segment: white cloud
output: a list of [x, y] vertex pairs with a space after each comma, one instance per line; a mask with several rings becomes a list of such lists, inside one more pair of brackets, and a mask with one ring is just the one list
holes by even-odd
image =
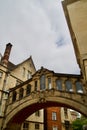
[[22, 61], [32, 55], [36, 67], [38, 70], [41, 66], [48, 67], [46, 68], [56, 71], [54, 72], [71, 73], [79, 73], [79, 70], [72, 47], [71, 40], [69, 36], [69, 33], [66, 25], [64, 16], [60, 2], [61, 1], [55, 0], [10, 0], [4, 1], [6, 0], [0, 0], [0, 52], [4, 52], [5, 44], [9, 42], [10, 42], [14, 45], [13, 46], [10, 60], [16, 64]]

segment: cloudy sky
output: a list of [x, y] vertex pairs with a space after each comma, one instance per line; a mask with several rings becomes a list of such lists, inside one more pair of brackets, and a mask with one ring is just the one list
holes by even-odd
[[48, 69], [54, 70], [55, 72], [60, 73], [70, 73], [79, 74], [79, 68], [76, 62], [76, 60], [74, 52], [69, 33], [62, 8], [61, 1], [59, 0], [0, 0], [0, 51], [3, 55], [6, 44], [10, 42], [13, 45], [11, 53], [10, 60], [11, 61], [15, 64], [17, 64], [21, 62], [27, 58], [31, 55], [37, 70], [42, 66], [46, 67]]

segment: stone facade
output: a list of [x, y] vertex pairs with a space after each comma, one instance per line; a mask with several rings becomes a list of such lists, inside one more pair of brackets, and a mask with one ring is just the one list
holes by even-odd
[[83, 75], [85, 80], [87, 80], [87, 0], [64, 0], [63, 2], [63, 6], [67, 22], [70, 30], [71, 36], [75, 51], [76, 55], [77, 61], [78, 62], [80, 67], [81, 67], [81, 72]]
[[[21, 63], [17, 65], [15, 65], [9, 61], [10, 51], [11, 53], [11, 47], [12, 47], [11, 43], [8, 43], [6, 46], [5, 53], [4, 51], [4, 55], [5, 56], [1, 57], [0, 64], [0, 127], [2, 127], [5, 113], [6, 107], [6, 103], [10, 89], [11, 89], [27, 80], [31, 78], [32, 76], [36, 71], [33, 61], [31, 56], [27, 59]], [[42, 116], [42, 110], [41, 112], [41, 116], [39, 117], [38, 118], [38, 122], [40, 122], [41, 121], [42, 124], [40, 125], [43, 127], [42, 123], [43, 124], [43, 119], [42, 122], [41, 120]]]

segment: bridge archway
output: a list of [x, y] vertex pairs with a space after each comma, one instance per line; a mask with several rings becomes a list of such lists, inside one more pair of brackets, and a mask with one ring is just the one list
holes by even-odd
[[[47, 69], [42, 68], [34, 74], [32, 78], [24, 83], [19, 85], [12, 89], [11, 90], [9, 94], [9, 98], [7, 106], [6, 115], [5, 113], [6, 118], [4, 121], [4, 129], [7, 128], [7, 130], [14, 129], [14, 123], [16, 127], [15, 130], [21, 129], [20, 128], [20, 124], [29, 116], [36, 111], [43, 108], [55, 106], [59, 106], [66, 107], [76, 110], [81, 113], [87, 116], [87, 97], [86, 86], [84, 81], [80, 75], [80, 77], [76, 75], [65, 75], [57, 74], [52, 71], [47, 70]], [[57, 80], [60, 81], [60, 78], [63, 83], [62, 85], [61, 83], [61, 90], [60, 87], [58, 88]], [[24, 90], [22, 92], [22, 96], [20, 96], [20, 90]], [[43, 74], [45, 79], [43, 80], [41, 80], [41, 75], [43, 78]], [[49, 78], [51, 81], [51, 83], [49, 83]], [[41, 84], [45, 86], [43, 87], [41, 87]], [[16, 94], [14, 96], [14, 90]], [[12, 97], [15, 96], [15, 98]], [[45, 85], [44, 84], [45, 81]], [[13, 100], [14, 99], [16, 100]]]

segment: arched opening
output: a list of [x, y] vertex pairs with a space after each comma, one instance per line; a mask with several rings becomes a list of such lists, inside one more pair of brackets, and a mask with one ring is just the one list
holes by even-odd
[[[26, 120], [28, 117], [35, 113], [35, 117], [37, 120], [40, 115], [40, 112], [38, 115], [39, 110], [44, 109], [46, 113], [47, 108], [49, 112], [50, 108], [51, 108], [51, 112], [52, 112], [50, 116], [50, 118], [51, 120], [57, 122], [55, 121], [60, 121], [58, 120], [59, 118], [59, 114], [57, 117], [57, 114], [55, 110], [56, 109], [58, 109], [60, 107], [64, 107], [64, 112], [63, 112], [65, 115], [66, 119], [64, 120], [64, 124], [67, 129], [71, 127], [70, 122], [69, 120], [67, 123], [68, 118], [67, 113], [68, 115], [68, 108], [73, 109], [73, 108], [68, 105], [60, 103], [48, 101], [48, 102], [39, 103], [35, 103], [31, 105], [26, 107], [20, 111], [9, 121], [8, 126], [11, 126], [15, 124], [15, 127], [17, 123], [18, 127], [21, 126], [23, 127], [23, 130], [26, 130], [24, 129], [28, 130], [28, 128], [32, 128], [29, 126], [34, 123], [34, 128], [38, 128], [36, 129], [40, 128], [40, 123], [37, 122], [39, 121], [35, 122], [34, 121], [34, 120], [29, 122]], [[53, 126], [50, 124], [51, 127], [56, 129], [57, 128], [59, 127], [53, 125]], [[44, 117], [45, 120], [47, 117]], [[43, 130], [47, 130], [46, 128]], [[21, 123], [25, 122], [24, 123], [24, 124]], [[46, 121], [45, 124], [46, 126]], [[44, 116], [46, 116], [45, 114]], [[44, 124], [43, 122], [42, 124]], [[60, 130], [62, 130], [61, 128]]]
[[24, 89], [22, 88], [20, 88], [19, 93], [19, 99], [22, 99], [23, 97]]
[[12, 100], [12, 102], [15, 102], [16, 101], [16, 97], [17, 93], [16, 91], [13, 91]]
[[72, 82], [68, 80], [65, 82], [66, 87], [66, 91], [68, 91], [72, 92], [73, 91], [72, 86]]
[[40, 90], [44, 90], [45, 88], [45, 75], [42, 75], [40, 78]]
[[77, 93], [83, 93], [83, 87], [81, 82], [80, 81], [76, 81], [76, 89]]
[[56, 84], [57, 90], [62, 90], [62, 80], [58, 79], [57, 81], [56, 79]]
[[29, 95], [31, 92], [31, 86], [32, 85], [28, 84], [26, 90], [26, 95]]

